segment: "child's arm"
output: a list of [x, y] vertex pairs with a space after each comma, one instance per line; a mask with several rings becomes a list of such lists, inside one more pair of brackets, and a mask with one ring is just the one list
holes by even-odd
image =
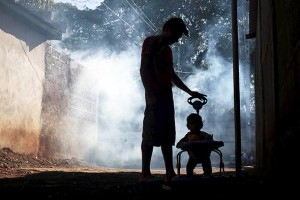
[[176, 145], [176, 148], [182, 148], [180, 147], [184, 146], [185, 143], [188, 142], [187, 138], [187, 134], [181, 139], [180, 140]]
[[204, 137], [204, 141], [214, 141], [213, 136], [213, 135], [208, 133], [204, 131], [200, 131], [203, 133]]

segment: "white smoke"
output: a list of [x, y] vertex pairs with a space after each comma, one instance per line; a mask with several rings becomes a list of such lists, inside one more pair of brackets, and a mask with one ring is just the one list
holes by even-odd
[[94, 10], [95, 9], [99, 6], [101, 5], [101, 3], [105, 0], [54, 0], [55, 3], [68, 3], [72, 5], [77, 7], [79, 10], [90, 9]]
[[[90, 149], [86, 155], [85, 159], [100, 166], [141, 168], [141, 156], [140, 145], [142, 137], [142, 124], [144, 108], [145, 104], [144, 99], [144, 91], [140, 79], [139, 72], [141, 44], [137, 47], [130, 46], [130, 50], [119, 53], [112, 53], [108, 55], [105, 48], [91, 55], [87, 55], [86, 52], [72, 52], [71, 57], [83, 65], [85, 69], [79, 82], [83, 84], [81, 87], [87, 87], [99, 94], [98, 128], [97, 133], [98, 138], [97, 142], [87, 143], [86, 146]], [[214, 39], [210, 38], [209, 48], [205, 59], [210, 65], [208, 70], [204, 71], [198, 70], [194, 70], [194, 74], [190, 76], [184, 81], [189, 88], [202, 93], [207, 94], [208, 103], [199, 111], [204, 120], [204, 130], [214, 135], [214, 140], [225, 140], [224, 153], [229, 156], [234, 153], [234, 129], [233, 110], [234, 106], [233, 102], [233, 77], [232, 64], [224, 59], [217, 53]], [[196, 111], [187, 102], [189, 95], [175, 87], [173, 87], [176, 117], [176, 142], [187, 133], [186, 122], [186, 118], [188, 114]], [[151, 166], [155, 168], [163, 168], [164, 165], [160, 148], [154, 148]], [[241, 101], [248, 102], [250, 98], [250, 89], [241, 84]], [[240, 71], [240, 82], [249, 75], [249, 71]], [[92, 9], [92, 4], [87, 4], [84, 0], [84, 5]], [[71, 1], [74, 5], [80, 3], [80, 1]], [[179, 150], [174, 148], [174, 157]], [[101, 0], [96, 2], [100, 4]]]

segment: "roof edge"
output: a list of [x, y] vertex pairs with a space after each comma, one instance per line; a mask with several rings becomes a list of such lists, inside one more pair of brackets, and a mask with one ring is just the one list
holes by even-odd
[[5, 0], [0, 0], [0, 10], [2, 10], [5, 12], [21, 21], [25, 22], [29, 22], [32, 28], [34, 29], [38, 29], [37, 31], [43, 34], [46, 38], [46, 39], [53, 40], [61, 40], [62, 36], [62, 32], [54, 26], [51, 24], [42, 19], [38, 16], [32, 13], [27, 9], [20, 5], [10, 0], [9, 1]]

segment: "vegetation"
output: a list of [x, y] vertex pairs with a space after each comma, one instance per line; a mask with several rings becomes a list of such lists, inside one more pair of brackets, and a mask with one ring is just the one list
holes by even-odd
[[[172, 16], [181, 16], [187, 24], [190, 32], [189, 38], [183, 37], [179, 44], [174, 45], [175, 59], [178, 58], [180, 65], [179, 70], [190, 71], [194, 68], [205, 69], [209, 68], [209, 63], [205, 60], [205, 56], [210, 45], [214, 45], [220, 55], [229, 62], [232, 58], [231, 51], [227, 51], [231, 48], [231, 9], [229, 0], [166, 0], [162, 1], [144, 0], [139, 1], [129, 0], [120, 1], [118, 0], [105, 0], [94, 10], [88, 9], [80, 10], [70, 4], [54, 3], [53, 0], [19, 0], [18, 2], [34, 12], [42, 10], [50, 10], [54, 12], [53, 18], [62, 23], [67, 27], [67, 35], [61, 42], [62, 47], [69, 51], [74, 51], [85, 50], [93, 52], [98, 49], [105, 48], [109, 48], [108, 52], [122, 51], [133, 46], [140, 46], [145, 36], [152, 34], [158, 34], [164, 21]], [[243, 14], [241, 14], [239, 19], [243, 32], [247, 24], [247, 17]], [[242, 2], [239, 6], [241, 12], [246, 13], [247, 6]], [[180, 66], [185, 66], [182, 70]]]

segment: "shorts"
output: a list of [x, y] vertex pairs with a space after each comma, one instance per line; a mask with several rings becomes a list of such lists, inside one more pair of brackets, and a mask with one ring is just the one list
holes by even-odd
[[176, 137], [174, 107], [173, 97], [168, 95], [163, 95], [159, 96], [156, 96], [156, 104], [146, 105], [143, 122], [143, 131], [142, 135], [143, 143], [149, 145], [158, 147], [162, 145], [174, 145]]

